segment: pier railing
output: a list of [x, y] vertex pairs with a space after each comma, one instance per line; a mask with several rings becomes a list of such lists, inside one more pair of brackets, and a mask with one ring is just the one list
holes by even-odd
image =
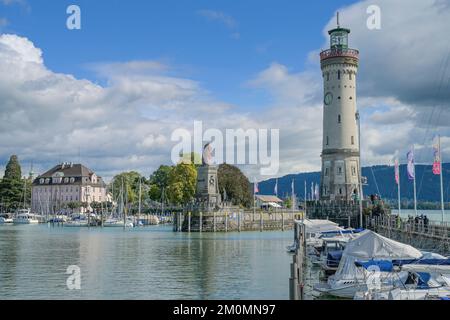
[[418, 219], [418, 221], [413, 219], [397, 218], [397, 216], [389, 215], [385, 216], [381, 216], [372, 218], [369, 222], [369, 227], [379, 227], [388, 229], [397, 230], [408, 233], [412, 233], [432, 237], [443, 238], [441, 239], [449, 238], [450, 234], [450, 224], [447, 222], [443, 222], [429, 221], [427, 222], [422, 219]]
[[401, 242], [409, 244], [419, 249], [435, 252], [447, 256], [450, 252], [450, 224], [447, 222], [425, 221], [422, 219], [406, 219], [391, 215], [386, 215], [367, 219], [367, 228], [371, 229], [385, 236]]

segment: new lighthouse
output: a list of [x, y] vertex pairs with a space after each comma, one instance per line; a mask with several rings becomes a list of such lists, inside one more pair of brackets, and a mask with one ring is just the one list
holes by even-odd
[[348, 47], [348, 41], [350, 30], [339, 26], [339, 14], [336, 28], [329, 31], [330, 39], [330, 48], [320, 53], [321, 67], [323, 75], [324, 99], [323, 124], [323, 136], [321, 186], [321, 200], [349, 200], [356, 199], [360, 192], [360, 159], [359, 140], [358, 119], [356, 103], [356, 80], [359, 58], [359, 51]]

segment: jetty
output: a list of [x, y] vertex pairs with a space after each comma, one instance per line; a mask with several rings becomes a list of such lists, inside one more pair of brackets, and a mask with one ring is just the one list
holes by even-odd
[[180, 212], [174, 215], [173, 220], [173, 231], [178, 232], [230, 232], [253, 231], [279, 231], [292, 230], [295, 224], [295, 220], [303, 217], [305, 211], [280, 210], [275, 212], [259, 211], [253, 211], [240, 209], [230, 210], [224, 209], [222, 210], [209, 212], [197, 211], [192, 212], [190, 211]]

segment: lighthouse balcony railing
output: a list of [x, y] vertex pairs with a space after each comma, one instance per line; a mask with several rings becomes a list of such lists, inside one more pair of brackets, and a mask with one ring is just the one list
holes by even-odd
[[329, 58], [338, 57], [347, 57], [358, 58], [359, 56], [359, 51], [355, 49], [343, 48], [335, 48], [331, 49], [328, 49], [321, 52], [320, 55], [321, 60], [324, 60]]

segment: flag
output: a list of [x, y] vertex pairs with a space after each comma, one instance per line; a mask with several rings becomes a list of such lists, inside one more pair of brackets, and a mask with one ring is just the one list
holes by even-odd
[[294, 180], [292, 180], [291, 187], [292, 194], [294, 194]]
[[433, 145], [434, 155], [434, 159], [433, 166], [432, 170], [434, 175], [440, 175], [441, 173], [441, 159], [439, 143], [438, 141], [437, 143]]
[[319, 195], [319, 186], [317, 183], [315, 186], [315, 200], [319, 200], [320, 196]]
[[414, 180], [415, 178], [414, 160], [414, 154], [413, 150], [410, 150], [407, 154], [407, 171], [409, 180]]
[[277, 195], [278, 195], [278, 179], [276, 179], [276, 183], [274, 189], [274, 194]]
[[259, 193], [258, 182], [255, 182], [254, 185], [254, 194]]
[[311, 200], [314, 200], [314, 182], [312, 182], [311, 185]]
[[398, 185], [400, 180], [399, 167], [399, 163], [397, 158], [395, 161], [395, 180], [397, 185]]

